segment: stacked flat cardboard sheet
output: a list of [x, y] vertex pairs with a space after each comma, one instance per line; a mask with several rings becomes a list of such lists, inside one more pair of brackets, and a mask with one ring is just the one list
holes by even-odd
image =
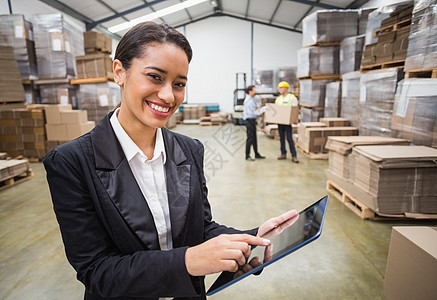
[[4, 180], [18, 176], [29, 170], [29, 162], [24, 160], [15, 160], [11, 159], [13, 160], [0, 160], [0, 181], [4, 181]]
[[349, 155], [352, 151], [353, 147], [367, 145], [409, 145], [409, 141], [404, 139], [376, 136], [329, 136], [325, 147], [329, 152], [329, 170], [333, 172], [336, 175], [341, 177], [346, 180], [352, 180], [349, 173], [350, 166], [349, 165]]
[[391, 214], [400, 214], [409, 212], [414, 213], [437, 213], [437, 149], [424, 146], [414, 146], [380, 145], [378, 146], [358, 146], [354, 147], [352, 152], [354, 168], [354, 186], [369, 194], [377, 200], [373, 207], [369, 207], [376, 212]]
[[7, 46], [0, 46], [0, 63], [2, 67], [0, 69], [0, 102], [4, 103], [7, 102], [25, 102], [25, 95], [21, 77], [15, 57], [14, 51], [13, 47]]

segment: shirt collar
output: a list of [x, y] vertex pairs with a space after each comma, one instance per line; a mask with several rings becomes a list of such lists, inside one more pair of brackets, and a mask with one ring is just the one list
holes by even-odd
[[[117, 108], [111, 117], [110, 120], [112, 126], [117, 138], [119, 141], [126, 157], [129, 162], [132, 159], [138, 154], [149, 159], [137, 145], [133, 141], [128, 135], [123, 128], [119, 122], [117, 116], [120, 108]], [[166, 160], [166, 154], [165, 150], [163, 137], [161, 128], [158, 128], [156, 132], [156, 138], [153, 157], [149, 161], [153, 161], [157, 159], [162, 155], [162, 163], [165, 164]]]

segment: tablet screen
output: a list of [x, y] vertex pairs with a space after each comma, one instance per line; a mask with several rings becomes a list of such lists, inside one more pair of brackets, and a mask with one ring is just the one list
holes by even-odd
[[[324, 197], [299, 213], [299, 217], [292, 225], [285, 229], [279, 234], [275, 236], [269, 236], [271, 243], [268, 247], [272, 247], [266, 251], [266, 247], [259, 246], [253, 249], [249, 261], [254, 257], [258, 255], [262, 264], [249, 272], [237, 277], [231, 272], [223, 272], [217, 279], [208, 291], [207, 296], [211, 295], [241, 280], [254, 273], [258, 272], [267, 266], [293, 252], [316, 239], [321, 233], [322, 227], [327, 205], [328, 196]], [[267, 257], [264, 256], [265, 253], [269, 253]]]

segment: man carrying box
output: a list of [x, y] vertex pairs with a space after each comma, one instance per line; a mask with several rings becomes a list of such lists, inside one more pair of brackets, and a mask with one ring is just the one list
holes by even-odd
[[[286, 159], [285, 133], [286, 134], [291, 154], [292, 154], [292, 162], [299, 163], [298, 159], [292, 136], [292, 124], [288, 125], [278, 124], [278, 130], [280, 138], [280, 147], [281, 153], [278, 157], [278, 160], [282, 160]], [[290, 87], [288, 83], [283, 81], [278, 84], [277, 88], [281, 94], [275, 99], [275, 104], [279, 105], [288, 106], [298, 106], [298, 101], [295, 95], [288, 92]]]

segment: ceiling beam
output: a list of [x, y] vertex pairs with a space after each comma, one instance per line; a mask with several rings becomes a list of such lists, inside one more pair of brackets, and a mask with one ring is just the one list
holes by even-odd
[[269, 23], [273, 23], [272, 22], [279, 8], [281, 3], [282, 3], [282, 0], [279, 0], [271, 17], [269, 21]]
[[[302, 16], [294, 26], [294, 28], [297, 28], [302, 21], [307, 15], [308, 17], [308, 15], [314, 7], [315, 6], [311, 6]], [[318, 3], [321, 0], [317, 0]]]
[[[164, 19], [162, 17], [158, 18], [160, 19], [162, 23], [166, 23]], [[156, 11], [151, 5], [150, 8], [152, 11], [152, 12], [156, 12]], [[149, 3], [145, 0], [143, 0], [144, 3]]]
[[[184, 10], [188, 16], [191, 22], [193, 20], [192, 17], [187, 8], [184, 8]], [[181, 4], [183, 1], [184, 0], [180, 0]]]
[[328, 4], [318, 2], [318, 1], [316, 2], [308, 0], [286, 0], [288, 1], [303, 4], [308, 5], [312, 7], [317, 7], [325, 9], [344, 9], [344, 8]]
[[241, 16], [234, 15], [221, 12], [216, 12], [197, 19], [195, 19], [191, 22], [186, 22], [182, 24], [175, 25], [172, 27], [177, 28], [181, 27], [207, 19], [211, 17], [229, 17], [258, 24], [264, 25], [285, 30], [298, 33], [302, 33], [302, 31], [289, 27], [273, 24], [270, 23], [257, 20], [248, 18]]
[[[95, 0], [104, 6], [108, 9], [112, 11], [114, 13], [119, 13], [116, 10], [102, 0]], [[126, 21], [130, 21], [125, 17], [122, 18]]]
[[247, 18], [249, 13], [250, 1], [251, 0], [247, 0], [247, 3], [245, 17]]
[[[150, 2], [149, 2], [124, 11], [105, 18], [99, 20], [89, 24], [89, 26], [87, 26], [87, 30], [90, 30], [96, 26], [102, 23], [112, 20], [137, 11], [167, 0], [155, 0]], [[43, 0], [46, 1], [48, 0]], [[52, 1], [54, 0], [49, 0]]]
[[[84, 22], [88, 31], [88, 24], [94, 22], [93, 20], [80, 13], [68, 6], [56, 0], [39, 0], [42, 2], [68, 15], [80, 21]], [[100, 25], [96, 26], [94, 26], [96, 29], [117, 40], [120, 40], [120, 36], [111, 32], [106, 28]]]
[[348, 9], [356, 9], [361, 7], [369, 1], [370, 0], [355, 0], [346, 7]]

